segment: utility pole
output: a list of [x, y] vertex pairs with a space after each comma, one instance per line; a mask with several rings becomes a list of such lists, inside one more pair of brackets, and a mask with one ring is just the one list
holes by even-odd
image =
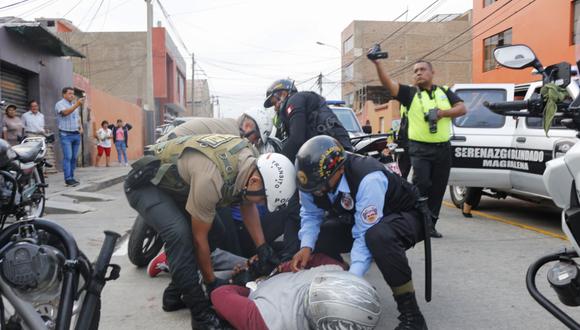
[[322, 95], [323, 90], [322, 85], [322, 73], [320, 73], [318, 77], [317, 83], [318, 83], [319, 90], [319, 94]]
[[195, 60], [194, 53], [191, 54], [192, 58], [192, 83], [191, 92], [192, 94], [191, 99], [192, 115], [195, 116], [196, 114], [194, 113], [195, 109], [194, 105], [195, 103], [195, 73], [194, 75], [195, 69]]
[[152, 50], [153, 46], [152, 38], [153, 18], [153, 9], [152, 0], [145, 0], [147, 7], [147, 26], [146, 59], [146, 102], [144, 108], [147, 111], [153, 112], [147, 117], [151, 118], [153, 131], [149, 132], [146, 132], [148, 137], [148, 143], [152, 142], [154, 136], [153, 132], [156, 126], [156, 120], [157, 122], [155, 107], [153, 83], [153, 54]]

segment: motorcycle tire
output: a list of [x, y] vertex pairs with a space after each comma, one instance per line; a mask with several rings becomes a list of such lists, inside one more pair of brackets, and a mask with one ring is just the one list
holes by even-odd
[[[33, 211], [31, 205], [28, 212], [30, 216], [37, 218], [43, 217], [44, 213], [45, 206], [46, 200], [46, 192], [44, 187], [38, 187], [36, 192], [34, 194], [38, 194], [38, 201], [35, 205], [35, 210]], [[40, 179], [39, 183], [43, 185], [45, 184], [45, 180], [43, 170], [41, 167], [37, 167], [38, 174]]]
[[143, 217], [140, 214], [135, 220], [130, 235], [128, 245], [128, 257], [133, 264], [138, 267], [145, 267], [160, 251], [164, 243], [154, 229], [148, 225], [146, 223]]

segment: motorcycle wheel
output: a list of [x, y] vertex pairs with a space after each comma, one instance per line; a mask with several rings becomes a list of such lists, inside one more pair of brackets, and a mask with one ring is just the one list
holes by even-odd
[[135, 220], [130, 235], [128, 245], [128, 257], [133, 264], [138, 267], [145, 267], [159, 252], [163, 246], [163, 242], [155, 230], [146, 224], [144, 218], [139, 215]]
[[[33, 194], [31, 204], [26, 207], [26, 213], [30, 216], [34, 218], [41, 218], [44, 214], [45, 204], [46, 200], [45, 189], [44, 187], [37, 187], [36, 191]], [[45, 183], [44, 174], [41, 168], [36, 167], [35, 171], [39, 174], [40, 182], [31, 182], [31, 184], [40, 184], [44, 185]], [[31, 181], [36, 181], [36, 177], [32, 176]]]

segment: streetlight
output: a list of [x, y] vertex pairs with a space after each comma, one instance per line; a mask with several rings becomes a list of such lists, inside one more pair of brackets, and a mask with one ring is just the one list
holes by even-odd
[[338, 51], [340, 54], [341, 52], [341, 51], [338, 47], [331, 45], [318, 41], [316, 41], [316, 44], [323, 46], [329, 47], [334, 49]]

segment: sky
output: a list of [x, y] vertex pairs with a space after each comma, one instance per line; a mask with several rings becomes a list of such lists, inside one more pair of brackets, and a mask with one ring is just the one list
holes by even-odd
[[[253, 112], [262, 106], [266, 90], [274, 80], [289, 77], [299, 82], [298, 90], [317, 90], [315, 77], [323, 73], [323, 95], [329, 99], [340, 99], [340, 33], [354, 20], [375, 20], [392, 21], [408, 10], [398, 21], [410, 20], [428, 6], [437, 1], [431, 8], [415, 20], [426, 20], [437, 14], [462, 13], [472, 8], [472, 0], [316, 0], [269, 1], [265, 0], [218, 0], [206, 1], [184, 0], [159, 0], [169, 16], [169, 20], [163, 16], [158, 0], [154, 0], [154, 26], [159, 20], [168, 30], [188, 65], [187, 79], [191, 79], [191, 52], [195, 53], [196, 60], [195, 77], [209, 80], [210, 94], [219, 97], [221, 116], [226, 117], [235, 117], [243, 112]], [[31, 20], [38, 17], [67, 18], [83, 31], [146, 31], [146, 3], [142, 0], [0, 0], [0, 16], [15, 16]], [[170, 21], [175, 28], [176, 32], [170, 27]], [[388, 42], [382, 46], [388, 50]]]

